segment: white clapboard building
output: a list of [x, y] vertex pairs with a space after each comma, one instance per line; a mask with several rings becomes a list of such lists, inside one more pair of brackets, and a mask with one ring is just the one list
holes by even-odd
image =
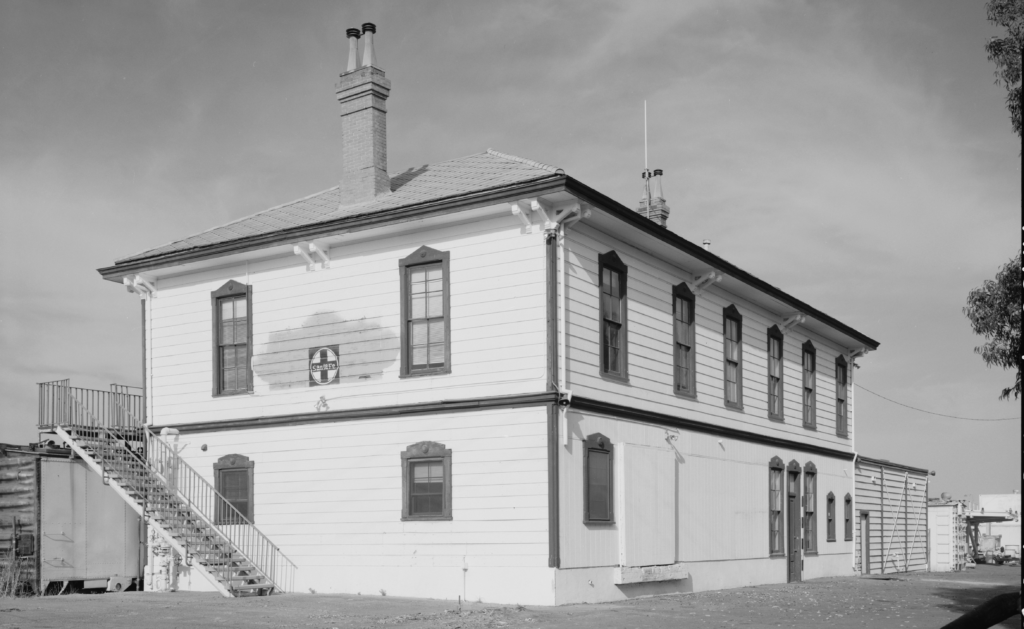
[[[99, 273], [143, 296], [145, 413], [150, 449], [165, 444], [233, 506], [202, 515], [215, 528], [259, 531], [291, 572], [277, 590], [355, 593], [544, 604], [604, 601], [665, 592], [706, 590], [854, 573], [854, 360], [879, 345], [873, 339], [669, 230], [659, 171], [648, 172], [639, 209], [625, 207], [555, 167], [491, 150], [389, 175], [385, 119], [390, 83], [374, 62], [370, 24], [350, 32], [350, 61], [337, 86], [343, 136], [338, 186], [118, 261]], [[179, 533], [188, 523], [163, 522], [158, 508], [150, 520], [187, 555], [180, 586], [200, 589], [246, 582], [253, 572], [224, 577], [204, 552], [202, 539]], [[149, 452], [164, 481], [174, 475]]]

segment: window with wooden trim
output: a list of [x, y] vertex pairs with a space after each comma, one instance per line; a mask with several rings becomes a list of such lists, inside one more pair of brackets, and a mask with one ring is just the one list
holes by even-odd
[[213, 396], [238, 394], [251, 392], [253, 380], [251, 365], [252, 349], [252, 287], [232, 280], [211, 293], [213, 331], [212, 335], [213, 341]]
[[674, 384], [676, 393], [685, 396], [696, 397], [695, 379], [695, 297], [685, 282], [673, 287], [674, 350], [674, 359], [675, 373]]
[[584, 523], [608, 524], [614, 522], [614, 491], [613, 446], [610, 440], [599, 432], [586, 437], [584, 448], [584, 477], [585, 481], [584, 504]]
[[831, 491], [827, 494], [826, 509], [827, 531], [827, 536], [826, 538], [828, 542], [836, 542], [835, 501], [835, 495]]
[[803, 427], [811, 429], [816, 429], [816, 349], [811, 341], [803, 343], [802, 352], [803, 382], [802, 381]]
[[806, 552], [813, 553], [818, 551], [817, 536], [817, 514], [816, 467], [811, 461], [804, 466], [803, 474], [804, 480], [804, 510], [803, 545]]
[[784, 335], [776, 324], [768, 329], [768, 345], [767, 349], [768, 357], [768, 414], [770, 420], [784, 421], [783, 366]]
[[853, 541], [853, 504], [852, 497], [849, 493], [845, 495], [844, 502], [844, 541]]
[[622, 380], [628, 378], [628, 352], [627, 335], [628, 331], [627, 282], [628, 268], [614, 251], [599, 255], [600, 291], [601, 359], [601, 374]]
[[403, 488], [402, 511], [402, 520], [452, 520], [452, 488], [451, 483], [452, 451], [440, 443], [425, 441], [408, 446], [401, 454]]
[[214, 510], [216, 524], [242, 524], [254, 522], [253, 496], [254, 462], [244, 455], [236, 454], [229, 454], [218, 459], [214, 464], [215, 489], [218, 494]]
[[848, 435], [848, 406], [847, 402], [848, 394], [848, 364], [843, 356], [838, 356], [836, 359], [835, 369], [836, 373], [836, 431], [838, 436], [845, 437]]
[[730, 305], [723, 312], [724, 385], [724, 399], [726, 406], [739, 409], [743, 408], [743, 377], [742, 332], [742, 316], [734, 305]]
[[402, 318], [401, 341], [401, 377], [451, 373], [450, 335], [449, 253], [423, 246], [399, 262], [401, 277], [401, 314]]
[[769, 547], [770, 555], [785, 556], [783, 522], [784, 488], [783, 484], [784, 464], [781, 458], [773, 457], [769, 464]]

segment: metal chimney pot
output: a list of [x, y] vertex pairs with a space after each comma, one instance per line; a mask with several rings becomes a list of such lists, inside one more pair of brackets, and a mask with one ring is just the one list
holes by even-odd
[[364, 46], [362, 67], [373, 67], [376, 63], [373, 41], [373, 35], [377, 29], [373, 23], [364, 23], [362, 26], [362, 31], [365, 38]]
[[355, 28], [347, 29], [346, 34], [349, 39], [349, 52], [346, 72], [350, 72], [356, 70], [358, 66], [358, 41], [361, 36], [360, 30]]

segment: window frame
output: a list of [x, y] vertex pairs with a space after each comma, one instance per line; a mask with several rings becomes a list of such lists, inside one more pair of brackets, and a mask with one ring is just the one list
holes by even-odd
[[[408, 446], [401, 454], [402, 494], [402, 508], [401, 521], [449, 521], [453, 519], [452, 512], [452, 450], [447, 448], [444, 444], [431, 441], [422, 441]], [[410, 474], [415, 463], [431, 462], [442, 461], [444, 486], [442, 497], [443, 503], [441, 512], [436, 514], [411, 514], [411, 497], [412, 484], [410, 480]]]
[[[696, 297], [687, 284], [683, 282], [672, 288], [673, 336], [673, 355], [674, 391], [677, 395], [692, 399], [697, 398], [696, 387]], [[679, 318], [678, 305], [681, 303], [688, 305], [690, 317], [689, 332], [683, 344], [688, 344], [689, 350], [686, 365], [682, 365], [680, 347], [680, 331], [681, 323]], [[684, 366], [688, 374], [687, 382], [683, 382], [680, 372]]]
[[805, 554], [812, 555], [817, 554], [818, 550], [817, 503], [817, 471], [814, 462], [807, 462], [803, 468], [803, 504], [804, 508], [803, 537], [803, 545]]
[[836, 528], [835, 497], [834, 493], [831, 491], [827, 494], [826, 501], [826, 520], [827, 524], [826, 529], [826, 542], [836, 542]]
[[[817, 350], [813, 343], [809, 340], [802, 345], [802, 383], [801, 381], [803, 427], [812, 430], [816, 430], [816, 406], [817, 384]], [[808, 355], [810, 359], [810, 369], [808, 369]], [[811, 385], [808, 390], [808, 381]]]
[[[774, 325], [767, 330], [767, 349], [768, 370], [767, 381], [768, 387], [767, 391], [768, 399], [768, 418], [774, 421], [785, 422], [785, 398], [784, 391], [785, 379], [784, 375], [785, 367], [785, 339], [784, 334], [778, 325]], [[772, 341], [777, 339], [779, 347], [778, 403], [779, 413], [772, 413], [771, 396], [771, 381]]]
[[[253, 393], [253, 372], [252, 368], [253, 346], [252, 338], [253, 320], [252, 302], [253, 286], [230, 280], [219, 288], [211, 292], [212, 328], [212, 396], [219, 397], [249, 394]], [[244, 295], [246, 302], [246, 344], [247, 350], [245, 371], [246, 375], [246, 388], [237, 390], [223, 391], [221, 384], [221, 353], [220, 349], [221, 317], [220, 302], [225, 299], [234, 299]]]
[[[787, 496], [786, 477], [786, 469], [783, 460], [776, 455], [769, 461], [769, 508], [768, 513], [769, 557], [785, 557], [785, 537], [786, 533], [785, 522], [785, 509]], [[778, 509], [773, 509], [773, 493], [772, 484], [773, 478], [778, 478]], [[773, 529], [773, 513], [777, 513], [778, 517], [777, 521], [778, 529]], [[777, 548], [773, 547], [777, 541]]]
[[[450, 374], [452, 370], [451, 359], [450, 275], [450, 252], [440, 251], [424, 245], [417, 249], [408, 256], [399, 260], [401, 305], [400, 309], [401, 323], [400, 337], [401, 341], [401, 361], [399, 377], [402, 378]], [[442, 302], [445, 336], [445, 366], [419, 369], [412, 369], [412, 349], [409, 327], [410, 319], [411, 273], [416, 267], [440, 264], [442, 272]]]
[[[600, 433], [595, 433], [586, 437], [584, 441], [583, 473], [584, 481], [583, 488], [584, 524], [591, 525], [615, 525], [615, 473], [614, 446], [609, 438]], [[590, 493], [591, 483], [589, 459], [592, 451], [604, 453], [608, 458], [608, 519], [596, 519], [591, 517], [590, 506]]]
[[[743, 411], [743, 316], [735, 305], [730, 305], [723, 310], [723, 399], [725, 407]], [[738, 337], [736, 341], [738, 349], [737, 366], [737, 401], [733, 402], [729, 400], [728, 391], [728, 370], [729, 362], [727, 349], [728, 345], [728, 321], [736, 321]]]
[[[219, 458], [213, 463], [214, 477], [214, 488], [220, 498], [227, 502], [232, 503], [224, 494], [224, 482], [222, 476], [225, 472], [247, 471], [247, 508], [245, 513], [241, 509], [237, 510], [247, 519], [250, 524], [254, 523], [254, 462], [245, 455], [237, 454], [229, 454]], [[215, 506], [214, 520], [216, 525], [246, 524], [228, 520], [227, 515], [230, 511], [221, 506], [220, 499], [218, 499]]]
[[[599, 361], [600, 373], [602, 377], [625, 382], [629, 381], [628, 366], [629, 362], [628, 341], [628, 267], [614, 250], [598, 255], [599, 270], [598, 277], [599, 323], [600, 350]], [[619, 354], [621, 363], [619, 371], [610, 370], [606, 364], [605, 357], [608, 349], [606, 339], [605, 328], [607, 321], [604, 294], [604, 274], [605, 269], [615, 272], [619, 275], [620, 294], [619, 298], [621, 323], [620, 333], [621, 343]]]
[[851, 494], [847, 493], [844, 498], [844, 541], [853, 541], [853, 500]]
[[[848, 425], [849, 413], [849, 365], [845, 358], [841, 355], [836, 357], [835, 365], [836, 373], [836, 435], [842, 437], [848, 437], [849, 433]], [[842, 379], [840, 380], [840, 373], [842, 373]]]

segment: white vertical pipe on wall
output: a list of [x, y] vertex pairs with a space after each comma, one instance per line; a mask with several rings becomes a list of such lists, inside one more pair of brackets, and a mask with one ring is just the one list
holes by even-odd
[[[567, 291], [565, 252], [566, 225], [560, 222], [557, 233], [557, 248], [558, 295], [557, 318], [559, 351], [557, 382], [559, 394], [566, 392], [567, 378], [567, 350], [566, 309], [568, 296]], [[559, 429], [563, 447], [568, 445], [567, 407], [559, 405]]]

